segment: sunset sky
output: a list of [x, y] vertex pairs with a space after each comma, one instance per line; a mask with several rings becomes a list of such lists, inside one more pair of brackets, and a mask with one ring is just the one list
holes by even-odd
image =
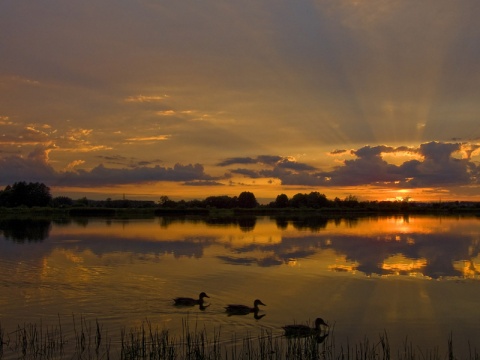
[[319, 191], [331, 199], [352, 194], [363, 200], [408, 199], [423, 201], [480, 200], [480, 2], [476, 0], [309, 0], [228, 0], [119, 0], [113, 1], [7, 0], [0, 2], [0, 188], [17, 181], [42, 182], [51, 188], [53, 196], [146, 199], [157, 200], [164, 194], [175, 200], [253, 192], [260, 201], [272, 200], [278, 195]]

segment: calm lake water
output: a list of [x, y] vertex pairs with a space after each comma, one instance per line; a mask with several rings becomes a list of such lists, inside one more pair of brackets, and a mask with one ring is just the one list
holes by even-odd
[[[452, 335], [456, 354], [471, 348], [480, 350], [480, 217], [465, 217], [400, 216], [351, 219], [291, 218], [250, 217], [244, 218], [163, 218], [120, 220], [93, 219], [41, 220], [0, 219], [0, 323], [4, 333], [13, 334], [18, 325], [29, 323], [48, 324], [62, 322], [63, 332], [72, 331], [72, 316], [99, 322], [112, 338], [112, 348], [118, 345], [121, 331], [141, 326], [147, 320], [153, 326], [180, 334], [185, 320], [193, 327], [220, 330], [222, 341], [258, 336], [263, 329], [281, 337], [281, 326], [288, 323], [312, 323], [316, 317], [322, 317], [333, 326], [335, 341], [351, 345], [368, 338], [375, 342], [386, 330], [392, 348], [403, 348], [406, 340], [423, 349], [439, 349], [443, 354]], [[253, 315], [227, 316], [223, 306], [232, 303], [252, 305], [257, 297], [267, 305], [260, 312], [262, 319], [255, 319]], [[180, 296], [196, 297], [204, 290], [210, 297], [204, 310], [197, 307], [182, 308], [173, 306], [173, 298]]]

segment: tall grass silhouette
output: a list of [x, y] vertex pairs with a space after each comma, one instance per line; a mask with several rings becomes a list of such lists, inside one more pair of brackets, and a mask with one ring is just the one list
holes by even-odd
[[405, 360], [480, 360], [480, 353], [469, 344], [468, 349], [463, 349], [461, 357], [454, 353], [453, 338], [451, 334], [447, 342], [447, 352], [441, 352], [438, 347], [431, 349], [424, 349], [406, 339], [401, 348], [391, 349], [387, 333], [380, 334], [378, 339], [366, 339], [354, 344], [336, 342], [334, 325], [327, 336], [287, 337], [262, 329], [256, 334], [239, 339], [233, 338], [227, 341], [221, 336], [221, 329], [208, 330], [195, 323], [192, 327], [188, 319], [182, 320], [182, 330], [180, 335], [172, 335], [168, 329], [161, 329], [145, 319], [140, 326], [128, 329], [122, 328], [117, 337], [111, 336], [97, 320], [92, 321], [85, 318], [72, 316], [73, 328], [67, 335], [64, 331], [59, 317], [57, 324], [49, 325], [30, 323], [19, 325], [10, 333], [0, 325], [0, 359], [103, 359], [214, 360], [284, 360], [311, 360], [315, 359], [332, 360], [388, 360], [392, 359]]

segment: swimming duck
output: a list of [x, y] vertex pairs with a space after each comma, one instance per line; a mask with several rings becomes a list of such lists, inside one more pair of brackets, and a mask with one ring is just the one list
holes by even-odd
[[267, 306], [261, 300], [257, 299], [254, 302], [254, 306], [253, 308], [246, 305], [244, 305], [230, 304], [225, 307], [226, 311], [227, 312], [232, 315], [245, 315], [253, 312], [254, 313], [258, 313], [259, 309], [259, 305]]
[[198, 299], [191, 298], [185, 297], [178, 297], [174, 299], [175, 305], [186, 306], [203, 305], [204, 299], [205, 297], [208, 298], [210, 297], [204, 292], [201, 292]]
[[285, 336], [294, 336], [299, 337], [312, 335], [320, 333], [322, 325], [328, 327], [329, 325], [321, 318], [317, 318], [315, 321], [315, 327], [313, 328], [308, 327], [310, 326], [300, 324], [288, 325], [281, 327], [283, 328], [285, 332]]

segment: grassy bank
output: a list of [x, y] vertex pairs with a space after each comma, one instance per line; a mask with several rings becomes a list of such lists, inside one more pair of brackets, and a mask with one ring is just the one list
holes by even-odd
[[93, 217], [116, 218], [141, 218], [190, 216], [209, 217], [267, 216], [276, 217], [311, 217], [334, 218], [356, 218], [370, 216], [420, 215], [447, 216], [480, 216], [480, 210], [471, 208], [450, 208], [446, 209], [420, 208], [407, 210], [393, 209], [341, 208], [323, 208], [319, 209], [303, 208], [286, 208], [282, 209], [263, 207], [248, 209], [235, 208], [231, 209], [203, 208], [118, 208], [84, 207], [59, 208], [43, 207], [35, 207], [29, 208], [25, 207], [11, 208], [0, 207], [0, 217], [4, 218], [13, 217], [19, 218], [24, 217]]
[[458, 356], [454, 350], [454, 345], [451, 337], [446, 345], [447, 350], [442, 352], [438, 348], [425, 349], [406, 341], [401, 349], [391, 349], [387, 334], [381, 334], [378, 339], [365, 339], [359, 344], [338, 344], [335, 340], [333, 328], [327, 336], [318, 337], [290, 338], [260, 330], [259, 333], [240, 340], [234, 339], [225, 343], [219, 331], [209, 333], [195, 325], [193, 330], [186, 319], [182, 324], [182, 335], [173, 337], [168, 330], [155, 327], [148, 321], [144, 321], [142, 326], [128, 330], [124, 329], [118, 335], [111, 334], [97, 321], [88, 321], [83, 318], [77, 319], [73, 317], [73, 332], [66, 334], [59, 319], [57, 324], [48, 326], [32, 323], [19, 326], [13, 331], [7, 331], [0, 326], [0, 359], [149, 359], [205, 359], [219, 360], [288, 359], [308, 360], [313, 359], [338, 360], [386, 360], [393, 359], [404, 360], [425, 359], [434, 360], [455, 359], [480, 360], [480, 355], [475, 348], [460, 349], [463, 355]]

